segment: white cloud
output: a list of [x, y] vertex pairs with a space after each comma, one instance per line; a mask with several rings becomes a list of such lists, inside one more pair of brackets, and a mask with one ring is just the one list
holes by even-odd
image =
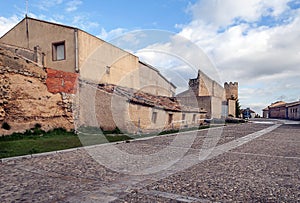
[[101, 31], [99, 35], [96, 36], [99, 37], [99, 38], [104, 40], [109, 41], [124, 35], [124, 34], [129, 31], [128, 30], [123, 28], [117, 28], [110, 31], [107, 31], [103, 28], [101, 28]]
[[13, 16], [8, 18], [2, 17], [0, 17], [0, 38], [3, 35], [16, 25], [19, 21], [19, 20], [17, 16]]
[[73, 17], [72, 25], [75, 27], [77, 27], [87, 31], [92, 28], [96, 28], [100, 25], [96, 22], [90, 21], [88, 16], [84, 15], [77, 15]]
[[79, 6], [83, 3], [81, 0], [74, 0], [67, 2], [66, 6], [67, 4], [66, 11], [68, 12], [72, 12], [77, 10]]
[[[180, 35], [186, 37], [199, 46], [207, 53], [216, 65], [224, 81], [239, 81], [240, 87], [263, 83], [263, 87], [257, 88], [253, 87], [249, 89], [240, 88], [241, 102], [246, 105], [253, 106], [257, 103], [268, 105], [272, 100], [281, 97], [277, 95], [284, 95], [287, 99], [296, 97], [292, 88], [288, 88], [285, 84], [290, 84], [294, 87], [298, 78], [293, 76], [300, 72], [300, 59], [299, 55], [300, 49], [300, 34], [299, 30], [300, 24], [300, 14], [299, 10], [293, 10], [288, 7], [288, 0], [277, 0], [273, 1], [263, 0], [242, 1], [228, 0], [200, 0], [195, 4], [190, 6], [189, 10], [193, 15], [193, 21], [182, 27]], [[262, 16], [268, 16], [271, 22], [263, 22]]]
[[47, 11], [52, 7], [59, 5], [63, 3], [63, 0], [50, 0], [52, 1], [46, 0], [41, 0], [40, 2], [39, 0], [37, 4], [33, 4], [36, 6], [41, 10]]
[[225, 26], [229, 25], [233, 23], [235, 19], [240, 18], [246, 21], [255, 21], [259, 19], [263, 15], [269, 14], [273, 16], [277, 16], [281, 14], [287, 7], [286, 3], [289, 1], [285, 0], [273, 0], [275, 1], [263, 0], [240, 1], [232, 0], [200, 0], [195, 4], [189, 6], [188, 11], [192, 13], [195, 19], [199, 19], [203, 20], [206, 24], [211, 24], [218, 27], [221, 26]]

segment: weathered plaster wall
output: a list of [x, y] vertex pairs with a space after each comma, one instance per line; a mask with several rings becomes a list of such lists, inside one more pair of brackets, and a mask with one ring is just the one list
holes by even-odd
[[80, 75], [82, 79], [91, 81], [95, 83], [103, 83], [114, 84], [119, 86], [123, 86], [137, 89], [139, 83], [138, 70], [138, 57], [135, 56], [127, 52], [108, 43], [105, 42], [100, 45], [96, 47], [94, 47], [94, 51], [90, 53], [88, 57], [84, 60], [82, 60], [80, 67]]
[[162, 77], [158, 71], [150, 67], [143, 63], [139, 63], [139, 90], [155, 95], [166, 96], [170, 97], [174, 96], [176, 89], [171, 83]]
[[[27, 18], [28, 30], [28, 36], [26, 30], [26, 18], [22, 21], [5, 35], [0, 39], [0, 42], [12, 45], [15, 45], [33, 50], [35, 46], [39, 45], [41, 51], [45, 53], [45, 66], [51, 68], [60, 70], [68, 72], [75, 72], [75, 36], [74, 29], [66, 26], [62, 26], [50, 23], [45, 23], [41, 21], [35, 19]], [[55, 61], [52, 60], [52, 43], [60, 42], [65, 40], [65, 48], [66, 58], [65, 60]]]

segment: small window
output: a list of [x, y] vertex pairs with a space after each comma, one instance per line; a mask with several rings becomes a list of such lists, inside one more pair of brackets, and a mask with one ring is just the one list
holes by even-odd
[[185, 121], [185, 114], [182, 114], [182, 123], [186, 122]]
[[153, 112], [152, 115], [152, 121], [151, 119], [152, 123], [154, 123], [155, 125], [157, 118], [157, 112]]
[[172, 124], [173, 120], [173, 114], [169, 114], [168, 123], [168, 124]]
[[195, 123], [196, 121], [196, 114], [193, 114], [193, 117], [192, 122]]
[[64, 41], [62, 42], [53, 43], [52, 45], [53, 61], [65, 60], [66, 59], [65, 52], [65, 43]]
[[106, 74], [110, 74], [110, 71], [111, 67], [110, 66], [106, 66]]

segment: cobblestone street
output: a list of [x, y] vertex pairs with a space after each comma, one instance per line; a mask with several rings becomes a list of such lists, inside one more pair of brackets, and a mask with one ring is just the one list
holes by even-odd
[[3, 159], [1, 164], [0, 189], [0, 196], [1, 202], [300, 202], [300, 123], [289, 124], [282, 121], [273, 121], [273, 123], [267, 122], [248, 123], [191, 132], [187, 132], [127, 142], [102, 145], [41, 155], [36, 155], [31, 158], [15, 159]]

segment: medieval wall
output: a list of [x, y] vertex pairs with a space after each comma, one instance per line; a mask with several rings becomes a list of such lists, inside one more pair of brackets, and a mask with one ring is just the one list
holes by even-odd
[[224, 100], [225, 100], [225, 93], [224, 88], [215, 81], [210, 78], [206, 75], [200, 71], [199, 70], [197, 78], [189, 80], [189, 88], [194, 92], [196, 96], [211, 96], [220, 98]]
[[47, 72], [43, 69], [35, 64], [25, 60], [6, 50], [0, 49], [0, 124], [7, 123], [11, 128], [10, 130], [0, 129], [0, 135], [10, 134], [14, 132], [23, 132], [27, 129], [31, 128], [36, 124], [40, 124], [44, 130], [48, 130], [61, 127], [67, 129], [73, 129], [72, 102], [73, 98], [72, 94], [62, 93], [52, 93], [48, 91], [48, 87], [46, 83], [47, 77]]
[[236, 100], [228, 100], [228, 115], [231, 115], [235, 117], [236, 115]]
[[224, 83], [224, 86], [226, 98], [227, 100], [230, 99], [234, 100], [238, 99], [238, 83], [236, 82], [232, 83], [234, 82], [226, 83], [228, 82]]

